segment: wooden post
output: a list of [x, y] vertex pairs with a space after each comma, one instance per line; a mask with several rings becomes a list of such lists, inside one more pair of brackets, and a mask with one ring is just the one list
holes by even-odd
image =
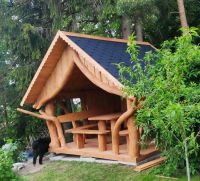
[[[132, 158], [136, 158], [140, 156], [140, 152], [139, 139], [139, 133], [137, 127], [135, 125], [135, 119], [134, 114], [132, 118], [131, 116], [128, 120], [127, 125], [129, 136], [129, 141], [128, 145], [129, 149], [129, 154], [131, 157]], [[127, 109], [130, 109], [132, 101], [128, 99], [127, 100]]]
[[63, 130], [61, 124], [57, 119], [55, 122], [55, 123], [57, 130], [58, 136], [59, 142], [60, 140], [61, 147], [65, 147], [66, 145], [65, 138], [63, 132]]
[[82, 134], [75, 134], [76, 142], [77, 146], [79, 149], [84, 148], [85, 138], [84, 140], [84, 135]]
[[116, 122], [116, 119], [112, 119], [111, 122], [111, 131], [113, 132], [114, 127]]
[[[105, 151], [107, 149], [107, 145], [106, 136], [105, 134], [98, 134], [99, 150], [101, 151]], [[98, 122], [98, 126], [99, 130], [106, 130], [106, 125], [105, 121], [101, 120], [99, 121]]]
[[[49, 120], [47, 120], [46, 123], [47, 123], [47, 127], [48, 127], [51, 140], [50, 147], [51, 148], [56, 148], [60, 147], [60, 144], [58, 138], [57, 130], [55, 125], [54, 122], [53, 122]], [[46, 106], [45, 108], [45, 112], [49, 115], [53, 116], [54, 114], [54, 106], [53, 102], [49, 102]]]

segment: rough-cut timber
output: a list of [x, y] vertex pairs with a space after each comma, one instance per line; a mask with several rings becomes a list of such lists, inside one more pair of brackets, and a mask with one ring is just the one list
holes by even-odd
[[135, 167], [134, 170], [135, 171], [141, 172], [142, 171], [149, 169], [162, 163], [167, 159], [164, 157], [160, 157], [160, 158], [150, 161], [141, 165]]

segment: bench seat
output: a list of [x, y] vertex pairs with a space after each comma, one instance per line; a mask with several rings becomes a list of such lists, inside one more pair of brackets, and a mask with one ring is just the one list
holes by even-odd
[[99, 135], [106, 134], [110, 133], [112, 131], [104, 130], [106, 131], [96, 130], [83, 129], [79, 129], [75, 128], [76, 129], [72, 130], [67, 131], [69, 130], [65, 131], [68, 133], [79, 134], [95, 134]]
[[90, 125], [85, 125], [74, 128], [68, 129], [64, 131], [67, 133], [72, 133], [72, 131], [79, 130], [88, 129], [93, 128], [99, 126], [96, 124], [88, 124]]

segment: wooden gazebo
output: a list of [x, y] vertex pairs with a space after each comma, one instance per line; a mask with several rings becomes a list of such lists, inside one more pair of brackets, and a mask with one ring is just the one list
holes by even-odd
[[[154, 145], [150, 144], [148, 148], [144, 149], [140, 149], [140, 129], [135, 126], [134, 115], [141, 105], [135, 98], [122, 98], [122, 90], [123, 86], [119, 80], [118, 71], [115, 63], [123, 62], [127, 65], [131, 65], [129, 55], [126, 51], [127, 47], [127, 40], [101, 37], [59, 31], [55, 37], [25, 94], [20, 105], [28, 104], [32, 104], [35, 109], [40, 111], [38, 113], [32, 112], [19, 108], [18, 111], [37, 117], [46, 121], [51, 140], [49, 150], [50, 152], [85, 156], [136, 163], [141, 160], [153, 154], [157, 151]], [[81, 102], [81, 112], [71, 112], [61, 103], [74, 98], [80, 98]], [[145, 53], [150, 50], [154, 51], [154, 47], [150, 44], [145, 42], [136, 42], [140, 48], [139, 57], [142, 59]], [[71, 122], [73, 127], [64, 131], [62, 124], [67, 122]], [[65, 134], [73, 134], [73, 141], [68, 143], [65, 139]], [[64, 115], [54, 115], [59, 106], [64, 111]]]

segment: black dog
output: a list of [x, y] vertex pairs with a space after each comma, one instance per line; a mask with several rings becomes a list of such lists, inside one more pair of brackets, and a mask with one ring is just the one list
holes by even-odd
[[6, 142], [2, 139], [0, 139], [0, 149]]
[[33, 165], [37, 164], [36, 163], [37, 158], [39, 155], [39, 164], [42, 164], [42, 161], [44, 154], [48, 152], [48, 150], [50, 142], [50, 138], [41, 138], [33, 142], [32, 146], [33, 152]]

